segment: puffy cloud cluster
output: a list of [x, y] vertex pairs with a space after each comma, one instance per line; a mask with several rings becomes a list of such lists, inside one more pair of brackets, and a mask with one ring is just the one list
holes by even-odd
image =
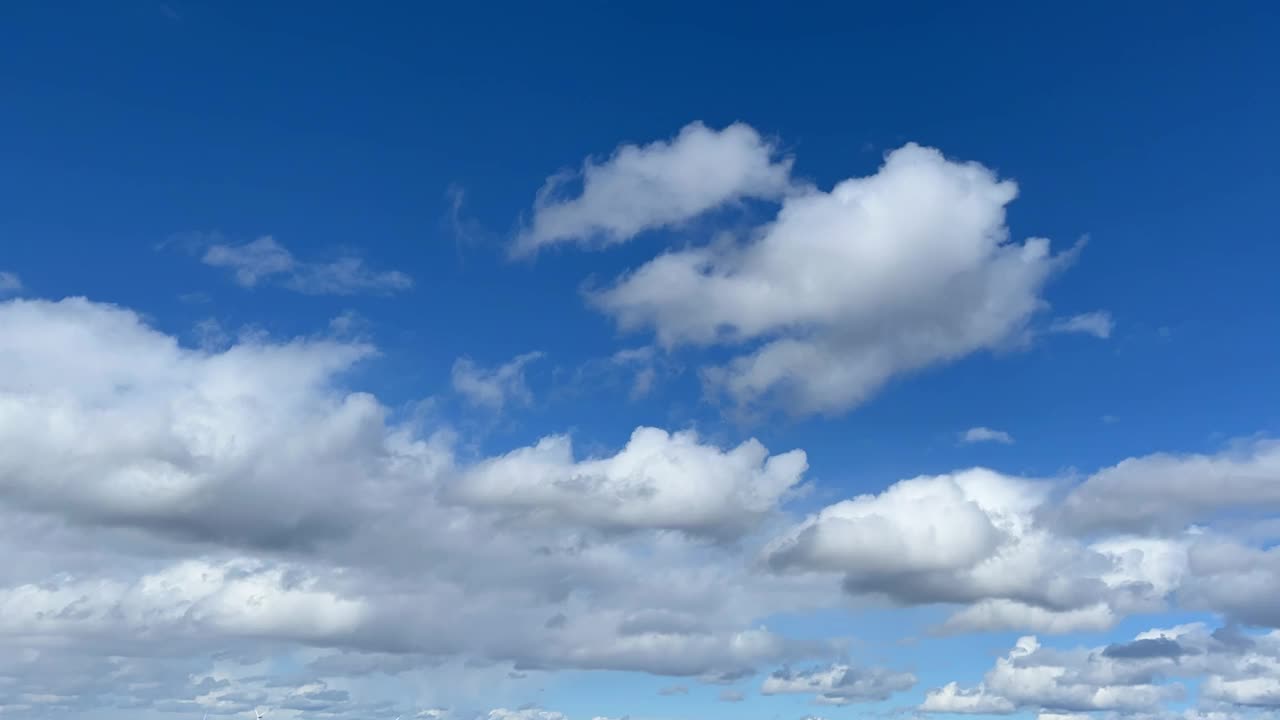
[[[186, 347], [128, 310], [75, 298], [58, 302], [14, 300], [0, 307], [0, 641], [45, 653], [12, 672], [19, 692], [0, 701], [15, 708], [37, 689], [57, 707], [133, 702], [188, 711], [237, 711], [260, 701], [285, 702], [282, 689], [242, 698], [225, 688], [216, 697], [190, 678], [208, 670], [189, 658], [227, 653], [249, 660], [268, 647], [285, 654], [316, 648], [343, 653], [315, 665], [315, 674], [341, 657], [368, 672], [397, 672], [447, 660], [532, 670], [601, 668], [703, 678], [739, 676], [763, 665], [829, 654], [828, 644], [789, 640], [759, 625], [778, 608], [820, 605], [832, 596], [808, 581], [762, 577], [743, 572], [737, 547], [700, 539], [748, 533], [768, 518], [805, 471], [803, 452], [770, 456], [757, 441], [724, 450], [688, 434], [641, 429], [617, 455], [576, 461], [563, 438], [550, 437], [529, 448], [469, 465], [456, 459], [450, 433], [397, 422], [375, 397], [345, 388], [343, 381], [373, 348], [327, 337], [280, 342], [248, 337], [219, 350]], [[162, 657], [182, 657], [183, 682], [164, 680], [169, 696], [119, 698], [123, 685], [85, 683], [69, 673], [37, 674], [49, 663], [76, 670], [107, 656], [125, 658], [142, 679], [160, 675]], [[292, 700], [299, 710], [329, 702], [346, 714], [361, 710], [357, 700], [306, 692]], [[581, 483], [587, 503], [571, 504], [566, 487]]]
[[[836, 413], [859, 404], [894, 376], [1020, 340], [1034, 314], [1046, 305], [1041, 295], [1046, 281], [1071, 255], [1053, 255], [1046, 240], [1010, 241], [1004, 210], [1017, 194], [1017, 186], [978, 164], [952, 161], [934, 149], [908, 144], [890, 153], [876, 174], [845, 180], [827, 192], [790, 180], [790, 162], [771, 162], [773, 151], [751, 128], [737, 124], [718, 133], [694, 123], [672, 142], [622, 147], [607, 164], [586, 166], [581, 196], [555, 203], [541, 196], [532, 226], [516, 242], [519, 251], [556, 241], [603, 236], [607, 244], [620, 242], [646, 229], [671, 225], [743, 196], [779, 200], [777, 217], [741, 241], [720, 241], [666, 252], [590, 296], [592, 303], [628, 330], [650, 328], [664, 347], [722, 344], [743, 349], [726, 364], [706, 369], [705, 381], [743, 407], [775, 399], [797, 414]], [[1107, 335], [1110, 317], [1097, 314], [1070, 319], [1061, 329]]]
[[[761, 619], [863, 601], [952, 607], [945, 632], [998, 629], [1051, 633], [1110, 628], [1123, 615], [1179, 605], [1247, 624], [1279, 627], [1280, 551], [1272, 548], [1276, 444], [1258, 439], [1214, 455], [1146, 456], [1105, 468], [1071, 487], [979, 469], [905, 479], [883, 490], [830, 504], [802, 520], [787, 515], [787, 500], [804, 489], [808, 458], [799, 449], [773, 453], [756, 440], [721, 446], [693, 432], [641, 427], [617, 450], [581, 454], [564, 434], [476, 461], [460, 459], [449, 431], [396, 420], [381, 402], [346, 385], [375, 348], [333, 336], [280, 341], [248, 336], [216, 349], [187, 347], [127, 309], [75, 299], [0, 302], [0, 643], [20, 650], [0, 660], [0, 706], [36, 715], [106, 704], [191, 713], [234, 713], [262, 704], [341, 717], [400, 715], [399, 705], [370, 703], [359, 691], [358, 679], [481, 674], [486, 684], [448, 683], [460, 695], [561, 669], [633, 671], [712, 682], [736, 681], [779, 664], [832, 660], [840, 649], [831, 641], [798, 640], [771, 630]], [[1178, 696], [1176, 678], [1202, 678], [1201, 696], [1233, 706], [1274, 705], [1275, 636], [1183, 628], [1069, 656], [1026, 640], [976, 687], [944, 686], [927, 696], [925, 710], [1154, 713]], [[765, 695], [805, 695], [832, 704], [881, 700], [912, 688], [910, 672], [838, 665], [793, 672], [788, 664], [760, 686]], [[283, 657], [298, 671], [284, 678], [269, 658]]]
[[898, 604], [948, 603], [964, 606], [944, 626], [945, 631], [1032, 628], [1044, 633], [1107, 628], [1124, 612], [1157, 609], [1179, 580], [1185, 563], [1180, 540], [1113, 538], [1089, 545], [1054, 533], [1037, 519], [1053, 488], [1048, 483], [1006, 476], [982, 468], [951, 474], [902, 480], [878, 495], [865, 495], [826, 507], [772, 543], [765, 551], [766, 564], [780, 571], [813, 571], [841, 573], [845, 589], [852, 594], [880, 596]]
[[1199, 679], [1199, 696], [1205, 709], [1235, 713], [1250, 708], [1280, 708], [1280, 631], [1257, 635], [1244, 634], [1230, 625], [1210, 631], [1204, 624], [1197, 623], [1165, 629], [1155, 629], [1137, 635], [1133, 641], [1100, 647], [1060, 650], [1042, 646], [1035, 637], [1025, 637], [985, 675], [980, 685], [962, 689], [956, 682], [928, 692], [920, 710], [951, 713], [1004, 714], [1026, 709], [1062, 714], [1102, 711], [1127, 714], [1159, 714], [1167, 703], [1187, 696], [1186, 680]]

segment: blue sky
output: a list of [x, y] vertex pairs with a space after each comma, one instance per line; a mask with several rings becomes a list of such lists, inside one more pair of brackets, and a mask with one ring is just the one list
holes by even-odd
[[[1267, 3], [1044, 7], [1022, 4], [566, 4], [428, 7], [132, 1], [29, 4], [2, 9], [5, 110], [0, 116], [0, 399], [0, 509], [5, 514], [0, 629], [25, 658], [0, 667], [0, 714], [37, 718], [235, 714], [270, 706], [286, 717], [394, 717], [428, 710], [458, 718], [824, 718], [982, 710], [1021, 717], [1189, 712], [1263, 716], [1279, 705], [1279, 642], [1268, 593], [1280, 589], [1280, 477], [1276, 249], [1278, 12]], [[1194, 621], [1204, 627], [1164, 633], [1195, 659], [1136, 683], [1136, 670], [1099, 649]], [[1042, 647], [1016, 662], [1089, 679], [1039, 694], [999, 674], [997, 660], [1032, 634]], [[1232, 656], [1214, 629], [1239, 626], [1254, 644]], [[107, 671], [148, 690], [85, 681]]]

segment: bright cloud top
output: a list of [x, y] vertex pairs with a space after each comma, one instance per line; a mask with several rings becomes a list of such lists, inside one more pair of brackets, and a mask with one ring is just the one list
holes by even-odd
[[638, 428], [623, 449], [611, 457], [574, 461], [571, 440], [566, 436], [546, 437], [535, 446], [519, 449], [473, 467], [456, 488], [457, 497], [472, 504], [526, 510], [532, 517], [619, 530], [645, 528], [680, 530], [696, 534], [738, 535], [777, 507], [783, 495], [798, 486], [807, 467], [805, 452], [798, 450], [771, 456], [762, 444], [752, 439], [727, 452], [701, 443], [694, 432], [669, 433], [657, 428]]
[[1062, 650], [1045, 647], [1034, 636], [1022, 637], [1004, 658], [1000, 658], [978, 686], [964, 689], [954, 682], [929, 692], [920, 709], [927, 712], [994, 714], [1007, 714], [1022, 709], [1069, 713], [1105, 711], [1121, 713], [1157, 713], [1166, 703], [1183, 699], [1188, 692], [1183, 680], [1200, 678], [1200, 697], [1233, 708], [1280, 708], [1280, 634], [1247, 635], [1229, 626], [1210, 631], [1204, 624], [1195, 623], [1167, 629], [1154, 629], [1137, 635], [1132, 642], [1113, 644], [1105, 647]]

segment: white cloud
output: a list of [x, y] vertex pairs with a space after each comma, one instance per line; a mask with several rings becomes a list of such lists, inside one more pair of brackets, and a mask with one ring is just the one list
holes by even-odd
[[845, 591], [856, 595], [886, 598], [897, 604], [965, 604], [941, 629], [947, 632], [1033, 628], [1038, 632], [1066, 632], [1103, 629], [1125, 612], [1158, 609], [1180, 580], [1186, 545], [1176, 540], [1111, 538], [1088, 546], [1075, 538], [1058, 536], [1037, 520], [1052, 491], [1050, 484], [1002, 475], [982, 468], [958, 473], [899, 481], [878, 495], [866, 495], [827, 506], [766, 547], [764, 560], [777, 571], [820, 571], [843, 574]]
[[22, 281], [18, 275], [14, 273], [5, 271], [0, 271], [0, 296], [19, 292], [23, 287]]
[[548, 436], [536, 444], [481, 463], [470, 469], [454, 489], [453, 497], [473, 505], [518, 510], [549, 521], [614, 529], [654, 528], [686, 531], [694, 534], [735, 535], [745, 531], [777, 507], [783, 495], [798, 486], [807, 467], [805, 452], [797, 450], [771, 456], [762, 444], [752, 439], [728, 451], [702, 443], [694, 432], [669, 433], [657, 428], [638, 428], [623, 449], [610, 457], [574, 460], [571, 440], [566, 436]]
[[774, 398], [795, 414], [837, 413], [859, 404], [895, 376], [1020, 340], [1032, 316], [1045, 305], [1040, 293], [1052, 272], [1072, 256], [1052, 256], [1047, 239], [1010, 242], [1004, 208], [1018, 194], [1015, 184], [976, 164], [950, 161], [936, 150], [909, 144], [889, 154], [877, 174], [842, 181], [829, 192], [801, 190], [785, 198], [775, 220], [739, 243], [725, 242], [666, 252], [589, 298], [627, 330], [651, 328], [662, 345], [754, 344], [752, 349], [703, 374], [710, 386], [744, 407]]
[[494, 411], [500, 411], [511, 402], [527, 405], [533, 400], [525, 378], [525, 369], [527, 365], [543, 357], [541, 351], [522, 354], [493, 369], [480, 367], [469, 357], [458, 358], [452, 368], [452, 385], [454, 390], [475, 405], [484, 406]]
[[747, 125], [737, 123], [716, 131], [696, 122], [684, 127], [674, 139], [642, 145], [621, 145], [607, 161], [598, 164], [588, 159], [581, 169], [582, 191], [576, 198], [558, 198], [559, 188], [576, 174], [551, 176], [539, 193], [530, 224], [520, 234], [512, 250], [517, 254], [527, 254], [552, 244], [569, 242], [611, 244], [623, 243], [643, 231], [676, 225], [720, 206], [744, 198], [777, 198], [790, 190], [790, 159], [778, 158], [776, 148]]
[[893, 671], [882, 668], [860, 668], [837, 664], [829, 667], [797, 672], [785, 669], [773, 673], [765, 679], [760, 692], [765, 695], [788, 694], [804, 694], [813, 695], [817, 703], [828, 705], [842, 705], [855, 702], [868, 702], [885, 700], [895, 693], [908, 690], [916, 684], [916, 677], [910, 673]]
[[1015, 711], [1015, 705], [1008, 699], [988, 694], [984, 689], [961, 690], [956, 682], [951, 682], [941, 688], [929, 691], [919, 709], [926, 712], [969, 714], [1009, 714]]
[[973, 427], [961, 434], [960, 438], [961, 442], [968, 444], [983, 442], [995, 442], [1003, 444], [1012, 444], [1014, 441], [1011, 435], [1007, 432], [998, 430], [994, 430], [986, 427]]
[[1260, 439], [1237, 444], [1219, 454], [1177, 454], [1160, 453], [1129, 459], [1091, 475], [1064, 499], [1057, 519], [1065, 526], [1080, 532], [1179, 532], [1192, 523], [1209, 523], [1226, 513], [1264, 515], [1280, 512], [1280, 440]]
[[1095, 311], [1055, 320], [1050, 326], [1050, 331], [1057, 333], [1079, 333], [1092, 335], [1101, 339], [1109, 339], [1114, 327], [1114, 322], [1109, 312], [1103, 311]]
[[375, 271], [368, 268], [362, 259], [352, 256], [341, 257], [330, 262], [308, 262], [299, 260], [271, 236], [264, 236], [240, 245], [217, 243], [210, 245], [205, 251], [202, 258], [203, 264], [232, 270], [236, 283], [244, 287], [254, 287], [265, 282], [278, 282], [288, 288], [304, 294], [319, 295], [349, 295], [365, 292], [386, 293], [404, 290], [412, 286], [412, 279], [400, 271]]

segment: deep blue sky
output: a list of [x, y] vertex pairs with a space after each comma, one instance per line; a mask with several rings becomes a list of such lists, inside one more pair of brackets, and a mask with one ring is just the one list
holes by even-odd
[[[791, 9], [779, 3], [271, 3], [126, 0], [111, 3], [6, 3], [0, 13], [0, 269], [18, 273], [31, 297], [82, 295], [145, 312], [160, 329], [193, 342], [195, 323], [212, 316], [229, 328], [255, 324], [280, 337], [318, 333], [345, 309], [363, 315], [381, 354], [350, 380], [396, 408], [449, 393], [449, 369], [460, 354], [492, 366], [534, 349], [548, 354], [528, 371], [535, 402], [478, 433], [479, 446], [490, 453], [570, 429], [588, 446], [619, 447], [637, 424], [699, 428], [728, 442], [756, 435], [772, 449], [805, 448], [825, 501], [914, 475], [979, 464], [1029, 476], [1082, 472], [1153, 451], [1214, 451], [1229, 439], [1280, 431], [1278, 223], [1280, 8], [1273, 3], [808, 3]], [[617, 393], [572, 393], [567, 378], [585, 362], [650, 340], [644, 333], [620, 337], [610, 319], [586, 307], [578, 290], [588, 278], [609, 279], [687, 237], [659, 232], [601, 254], [558, 249], [526, 262], [510, 262], [503, 253], [547, 176], [628, 143], [665, 139], [695, 119], [717, 128], [742, 120], [796, 155], [796, 174], [826, 188], [844, 178], [874, 173], [887, 151], [913, 140], [983, 164], [1020, 183], [1008, 220], [1015, 239], [1043, 235], [1061, 249], [1088, 235], [1080, 260], [1045, 291], [1055, 317], [1107, 309], [1117, 324], [1110, 340], [1058, 334], [1009, 354], [981, 353], [895, 380], [867, 404], [835, 418], [785, 419], [742, 428], [700, 400], [694, 361], [641, 402]], [[414, 277], [415, 287], [393, 297], [306, 296], [276, 287], [241, 288], [167, 238], [215, 230], [236, 243], [271, 234], [298, 257], [323, 258], [346, 252]], [[973, 425], [1007, 429], [1018, 442], [959, 447], [955, 434]], [[461, 188], [464, 234], [451, 221], [450, 188]]]

